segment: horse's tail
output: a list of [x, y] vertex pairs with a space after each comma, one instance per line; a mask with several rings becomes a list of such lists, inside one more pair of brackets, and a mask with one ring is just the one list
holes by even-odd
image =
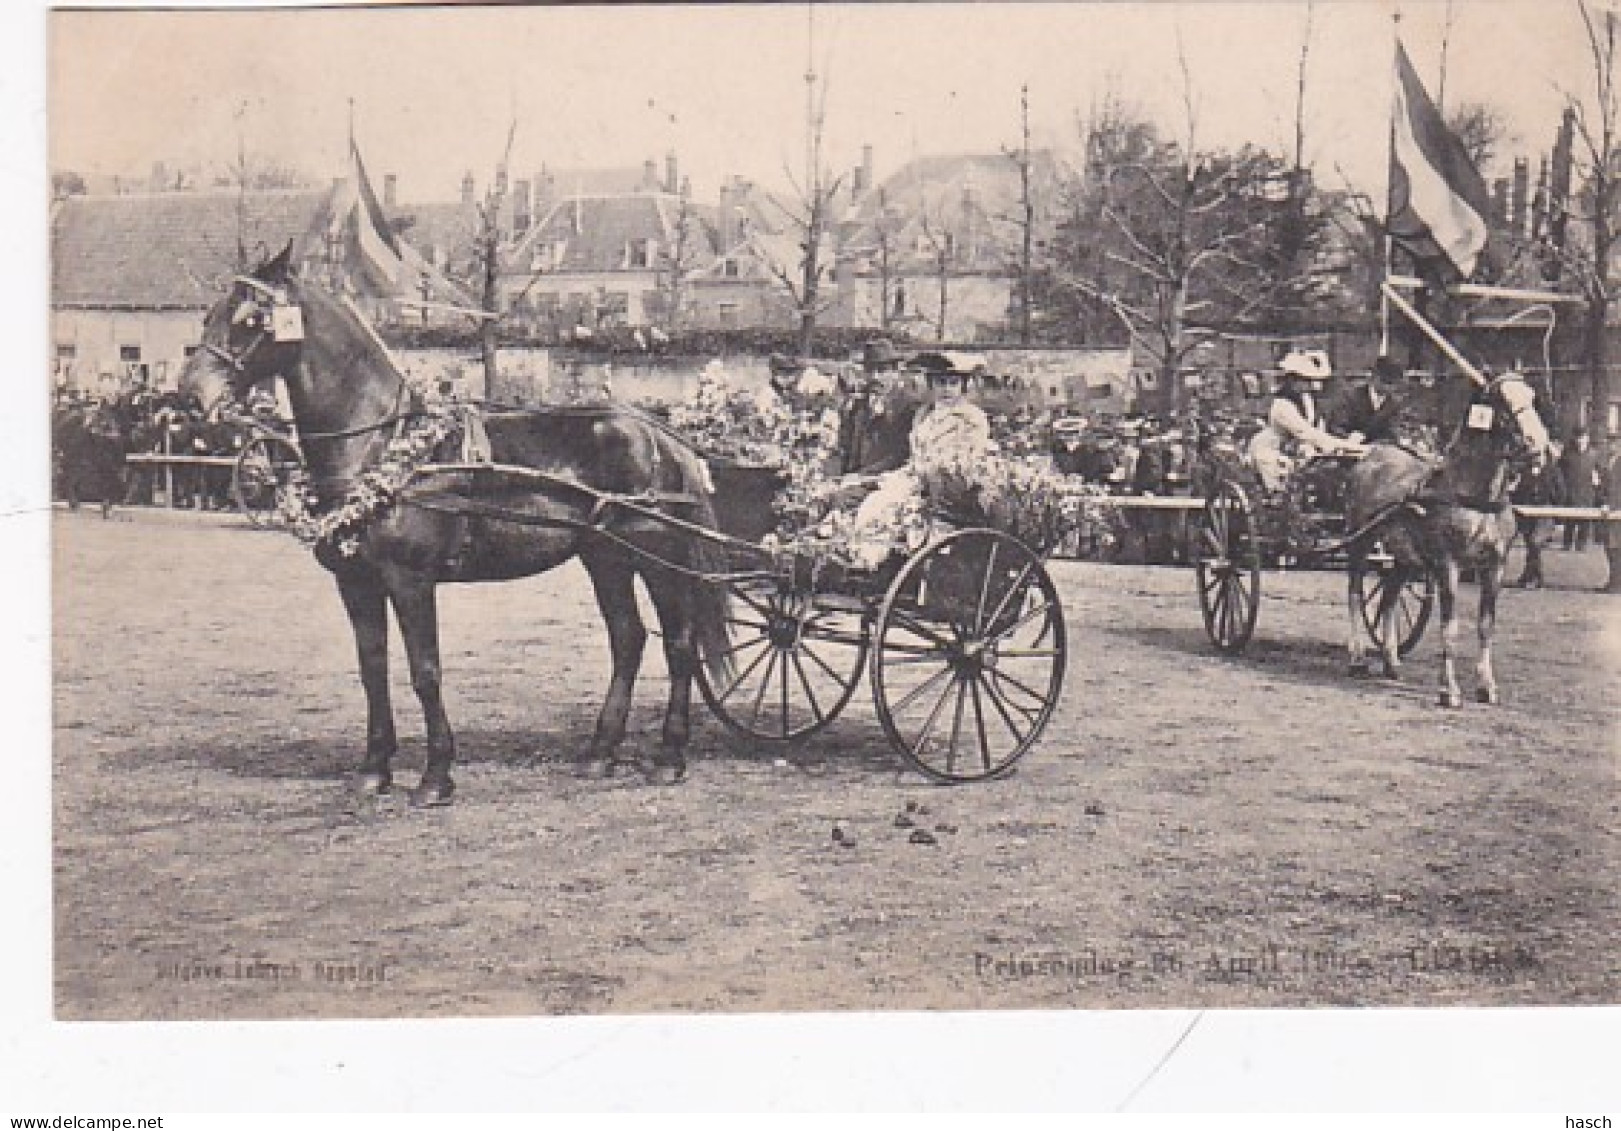
[[[734, 668], [730, 628], [730, 602], [725, 586], [696, 577], [692, 579], [691, 608], [693, 636], [712, 686], [723, 687], [730, 683]], [[698, 499], [691, 512], [692, 521], [709, 529], [717, 529], [717, 519], [711, 499], [712, 487], [707, 467], [699, 456], [674, 435], [681, 454], [686, 490]], [[690, 539], [689, 567], [695, 574], [717, 576], [727, 572], [729, 565], [726, 548], [697, 534]]]

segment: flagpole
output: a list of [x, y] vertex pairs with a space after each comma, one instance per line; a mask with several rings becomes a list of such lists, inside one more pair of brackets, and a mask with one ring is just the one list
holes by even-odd
[[1389, 71], [1390, 80], [1389, 107], [1390, 111], [1387, 123], [1387, 166], [1386, 217], [1383, 235], [1383, 276], [1380, 289], [1380, 356], [1390, 356], [1390, 304], [1383, 284], [1394, 273], [1394, 243], [1390, 230], [1390, 184], [1395, 158], [1395, 116], [1398, 108], [1397, 85], [1399, 81], [1396, 58], [1400, 43], [1399, 34], [1401, 16], [1399, 4], [1392, 9], [1392, 40]]

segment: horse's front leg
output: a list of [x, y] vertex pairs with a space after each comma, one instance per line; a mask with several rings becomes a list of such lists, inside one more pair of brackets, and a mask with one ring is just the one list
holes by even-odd
[[1500, 700], [1492, 659], [1492, 647], [1495, 629], [1496, 608], [1504, 577], [1504, 563], [1500, 560], [1481, 568], [1477, 631], [1479, 644], [1479, 652], [1475, 670], [1477, 686], [1477, 701], [1495, 706]]
[[690, 714], [691, 692], [697, 657], [692, 605], [686, 591], [694, 583], [656, 576], [649, 578], [648, 588], [660, 621], [670, 682], [670, 691], [663, 728], [660, 754], [655, 761], [654, 779], [666, 784], [678, 784], [686, 775], [686, 749], [690, 736]]
[[387, 793], [392, 786], [391, 761], [397, 745], [388, 681], [388, 632], [386, 595], [380, 579], [374, 571], [357, 569], [339, 573], [336, 581], [354, 634], [361, 679], [367, 702], [367, 730], [366, 753], [355, 787], [363, 794]]
[[1458, 632], [1456, 601], [1460, 577], [1458, 562], [1449, 554], [1437, 574], [1438, 586], [1438, 609], [1442, 624], [1442, 660], [1440, 706], [1455, 708], [1461, 706], [1462, 699], [1455, 672], [1455, 656]]
[[582, 555], [581, 559], [587, 569], [609, 637], [612, 662], [612, 673], [608, 691], [599, 715], [590, 748], [577, 760], [577, 770], [583, 774], [599, 769], [610, 774], [617, 764], [616, 753], [626, 734], [626, 724], [634, 686], [643, 656], [647, 633], [638, 611], [634, 587], [634, 570], [626, 561], [610, 556]]
[[418, 806], [446, 805], [450, 802], [455, 788], [450, 771], [455, 759], [454, 737], [442, 701], [442, 672], [438, 633], [435, 581], [430, 577], [400, 572], [388, 577], [387, 590], [397, 618], [406, 650], [412, 685], [423, 711], [427, 741], [426, 764], [418, 785], [410, 794], [411, 804]]
[[1348, 636], [1347, 641], [1350, 675], [1363, 678], [1369, 674], [1362, 620], [1362, 606], [1360, 598], [1361, 583], [1367, 572], [1367, 562], [1362, 554], [1354, 552], [1348, 562], [1347, 585]]

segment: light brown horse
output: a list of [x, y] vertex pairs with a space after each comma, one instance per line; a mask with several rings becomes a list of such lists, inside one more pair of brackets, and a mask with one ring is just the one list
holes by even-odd
[[[604, 407], [572, 410], [490, 412], [484, 418], [492, 460], [542, 473], [483, 487], [472, 473], [438, 475], [408, 490], [341, 540], [327, 539], [316, 546], [317, 559], [334, 574], [353, 631], [368, 710], [366, 752], [357, 783], [363, 792], [388, 791], [396, 740], [388, 682], [388, 607], [395, 612], [427, 728], [428, 763], [410, 799], [417, 804], [445, 804], [451, 799], [455, 742], [441, 698], [441, 669], [435, 591], [440, 582], [509, 580], [539, 574], [578, 556], [590, 578], [610, 637], [613, 673], [591, 744], [577, 760], [583, 769], [611, 768], [626, 731], [627, 713], [647, 634], [638, 612], [633, 583], [641, 577], [661, 623], [671, 683], [660, 748], [650, 776], [671, 783], [685, 776], [692, 678], [699, 651], [718, 685], [731, 669], [725, 591], [697, 579], [714, 570], [720, 555], [701, 533], [715, 525], [706, 472], [698, 456], [659, 423], [631, 409]], [[289, 250], [240, 279], [205, 318], [202, 340], [182, 374], [182, 385], [211, 409], [245, 395], [254, 382], [276, 374], [283, 379], [322, 509], [343, 506], [396, 437], [426, 414], [386, 349], [352, 305], [296, 274], [289, 266]]]
[[1462, 568], [1474, 568], [1479, 579], [1477, 698], [1485, 704], [1500, 701], [1492, 657], [1497, 602], [1502, 587], [1504, 563], [1516, 525], [1509, 495], [1521, 466], [1543, 467], [1551, 457], [1549, 433], [1536, 411], [1534, 389], [1520, 374], [1507, 373], [1478, 388], [1439, 462], [1394, 444], [1375, 444], [1351, 472], [1347, 501], [1348, 529], [1364, 533], [1350, 545], [1350, 655], [1352, 672], [1366, 672], [1359, 579], [1368, 571], [1367, 555], [1377, 541], [1395, 558], [1394, 574], [1383, 587], [1377, 617], [1384, 676], [1393, 679], [1399, 675], [1399, 638], [1394, 618], [1403, 586], [1428, 574], [1435, 580], [1442, 627], [1441, 706], [1456, 707], [1463, 701], [1454, 670], [1458, 629], [1456, 603]]

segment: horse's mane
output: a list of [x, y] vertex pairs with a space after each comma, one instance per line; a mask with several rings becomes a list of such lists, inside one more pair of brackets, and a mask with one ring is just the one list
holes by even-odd
[[407, 384], [404, 367], [368, 321], [349, 298], [334, 293], [314, 280], [295, 276], [288, 279], [295, 296], [304, 302], [312, 302], [319, 307], [324, 315], [329, 316], [335, 326], [346, 333], [355, 348], [338, 347], [348, 360], [357, 360], [357, 354], [369, 354], [383, 367], [387, 375]]

